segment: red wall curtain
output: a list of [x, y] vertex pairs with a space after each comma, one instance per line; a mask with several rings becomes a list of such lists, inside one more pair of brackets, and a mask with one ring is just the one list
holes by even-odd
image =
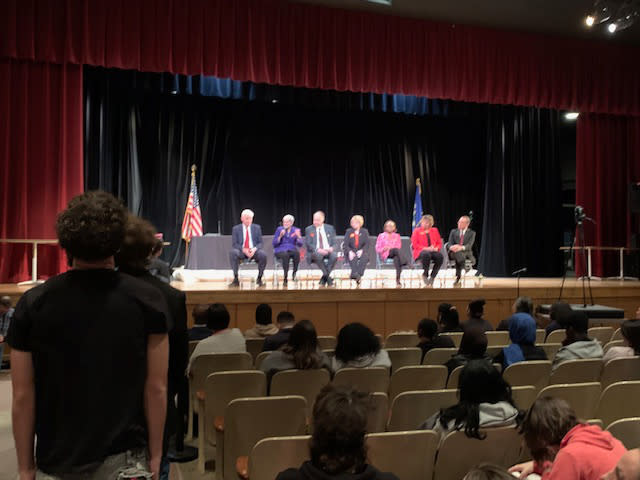
[[[585, 207], [586, 213], [595, 220], [596, 225], [585, 221], [585, 241], [586, 245], [609, 246], [630, 246], [630, 237], [632, 226], [628, 200], [628, 187], [630, 183], [640, 181], [640, 117], [624, 117], [608, 115], [584, 114], [579, 117], [577, 128], [576, 203]], [[610, 276], [617, 275], [619, 262], [616, 253], [594, 253], [592, 259], [593, 274], [599, 276]]]
[[[0, 60], [0, 159], [0, 238], [56, 238], [54, 228], [56, 213], [63, 208], [71, 197], [83, 190], [82, 123], [82, 67], [78, 65], [57, 65], [7, 60]], [[31, 265], [31, 247], [0, 244], [0, 282], [15, 282], [28, 279]], [[64, 269], [65, 260], [58, 246], [40, 246], [39, 272], [45, 276], [53, 275]]]
[[499, 104], [511, 104], [621, 114], [640, 114], [640, 49], [621, 45], [570, 39], [564, 37], [501, 31], [329, 8], [277, 0], [131, 0], [98, 1], [76, 0], [5, 0], [0, 18], [0, 56], [58, 63], [86, 64], [148, 71], [214, 75], [223, 78], [303, 87], [383, 93], [400, 93], [438, 98]]

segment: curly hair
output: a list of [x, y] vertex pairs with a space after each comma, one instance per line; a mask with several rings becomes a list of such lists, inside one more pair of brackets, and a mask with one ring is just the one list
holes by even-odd
[[345, 363], [365, 355], [375, 355], [381, 350], [380, 342], [371, 329], [360, 323], [351, 323], [342, 327], [338, 334], [335, 352], [335, 358]]
[[368, 416], [372, 408], [371, 400], [367, 393], [360, 392], [349, 386], [336, 386], [329, 384], [321, 390], [316, 399], [313, 409], [313, 433], [310, 443], [310, 454], [313, 465], [330, 475], [337, 475], [344, 472], [360, 473], [365, 467], [367, 459], [367, 452], [365, 444]]
[[109, 193], [102, 191], [89, 191], [74, 197], [69, 203], [66, 209], [58, 215], [56, 223], [56, 232], [61, 246], [67, 253], [70, 258], [92, 261], [105, 259], [114, 255], [121, 246], [124, 238], [127, 218], [127, 211], [122, 202]]
[[127, 219], [125, 230], [125, 236], [120, 249], [115, 256], [116, 264], [124, 270], [132, 269], [143, 270], [148, 266], [150, 257], [157, 242], [155, 235], [156, 231], [155, 227], [149, 222], [137, 216], [130, 214]]

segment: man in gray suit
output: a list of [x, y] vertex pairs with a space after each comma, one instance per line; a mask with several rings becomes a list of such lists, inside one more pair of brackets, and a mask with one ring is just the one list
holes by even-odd
[[455, 261], [456, 275], [456, 285], [460, 282], [462, 268], [464, 268], [466, 259], [471, 260], [472, 264], [476, 262], [472, 251], [475, 240], [475, 232], [469, 228], [470, 220], [469, 216], [463, 215], [458, 221], [458, 228], [451, 230], [448, 241], [448, 254], [451, 259]]
[[308, 226], [305, 230], [305, 238], [306, 248], [309, 254], [311, 263], [315, 263], [319, 267], [322, 272], [322, 276], [320, 280], [320, 286], [324, 285], [333, 286], [333, 279], [329, 276], [335, 265], [337, 260], [336, 249], [336, 233], [334, 227], [325, 223], [325, 215], [321, 210], [313, 214], [313, 225]]

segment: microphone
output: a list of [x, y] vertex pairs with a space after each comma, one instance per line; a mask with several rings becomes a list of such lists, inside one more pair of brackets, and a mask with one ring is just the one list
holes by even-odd
[[528, 272], [527, 271], [527, 267], [524, 267], [512, 272], [512, 276], [515, 276], [520, 274]]

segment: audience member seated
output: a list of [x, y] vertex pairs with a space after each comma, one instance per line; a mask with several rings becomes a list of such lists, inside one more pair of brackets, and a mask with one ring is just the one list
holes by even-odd
[[566, 324], [573, 310], [569, 304], [565, 302], [560, 301], [553, 304], [550, 309], [550, 323], [546, 326], [545, 331], [546, 337], [553, 331], [567, 328], [566, 327]]
[[510, 472], [520, 472], [520, 478], [525, 478], [533, 472], [542, 476], [542, 480], [600, 480], [605, 474], [613, 469], [626, 451], [625, 447], [607, 431], [603, 431], [600, 427], [579, 423], [575, 413], [564, 399], [545, 397], [536, 400], [526, 415], [522, 427], [525, 442], [534, 460], [513, 466]]
[[468, 320], [464, 323], [463, 328], [480, 325], [485, 332], [494, 330], [493, 326], [490, 322], [483, 318], [484, 310], [484, 306], [487, 302], [483, 299], [477, 299], [470, 302], [468, 306], [467, 312], [468, 316]]
[[625, 453], [620, 459], [616, 467], [603, 476], [601, 480], [635, 480], [640, 479], [640, 449], [636, 448]]
[[495, 465], [487, 463], [479, 465], [468, 472], [463, 480], [513, 480], [514, 476], [508, 472], [505, 468]]
[[603, 358], [603, 350], [599, 340], [588, 338], [589, 319], [585, 312], [574, 311], [569, 318], [566, 327], [566, 337], [561, 348], [557, 352], [553, 360], [552, 370], [555, 370], [563, 361], [578, 359]]
[[441, 440], [450, 432], [456, 430], [463, 430], [468, 437], [473, 438], [483, 439], [484, 435], [478, 430], [482, 428], [499, 427], [519, 424], [521, 415], [513, 401], [510, 385], [503, 379], [500, 373], [492, 364], [482, 360], [472, 360], [462, 370], [459, 381], [459, 402], [455, 405], [442, 410], [425, 421], [419, 428], [433, 430], [441, 434]]
[[316, 330], [312, 322], [308, 320], [301, 320], [295, 324], [290, 333], [289, 339], [282, 349], [271, 353], [265, 358], [260, 367], [268, 375], [269, 381], [275, 373], [281, 371], [295, 369], [303, 370], [325, 368], [330, 370], [330, 363], [329, 359], [318, 347], [318, 342]]
[[208, 328], [213, 332], [211, 336], [200, 341], [196, 346], [189, 361], [188, 373], [194, 360], [199, 356], [204, 354], [221, 353], [233, 353], [246, 352], [246, 341], [240, 330], [236, 328], [229, 329], [230, 317], [229, 313], [224, 305], [215, 303], [209, 306], [206, 313], [207, 317], [206, 323]]
[[263, 351], [270, 351], [277, 350], [284, 346], [288, 342], [291, 331], [295, 323], [295, 317], [291, 312], [283, 311], [277, 315], [277, 322], [278, 332], [265, 338], [263, 346]]
[[546, 353], [542, 348], [535, 346], [536, 334], [536, 324], [534, 319], [529, 314], [523, 313], [516, 313], [511, 318], [509, 322], [509, 335], [511, 344], [503, 349], [495, 358], [494, 361], [502, 364], [504, 369], [517, 362], [537, 360], [547, 360]]
[[246, 330], [244, 334], [245, 338], [264, 338], [278, 333], [278, 327], [272, 323], [272, 310], [270, 306], [266, 304], [259, 304], [256, 309], [255, 316], [256, 325], [250, 329]]
[[459, 319], [459, 314], [455, 306], [447, 303], [441, 303], [438, 308], [438, 324], [439, 322], [440, 333], [463, 332]]
[[367, 451], [365, 443], [368, 417], [372, 407], [368, 394], [356, 391], [352, 387], [328, 385], [319, 393], [313, 408], [313, 434], [309, 444], [310, 460], [303, 463], [299, 469], [289, 469], [277, 475], [276, 480], [327, 480], [333, 478], [344, 480], [398, 480], [394, 474], [380, 472], [374, 467], [367, 464]]
[[331, 361], [331, 368], [334, 373], [342, 368], [351, 367], [359, 368], [372, 367], [391, 367], [391, 362], [388, 354], [385, 349], [381, 349], [380, 342], [371, 329], [360, 323], [351, 323], [342, 327], [338, 334], [336, 347], [334, 356]]
[[199, 341], [212, 335], [213, 331], [207, 327], [207, 323], [209, 304], [200, 304], [195, 306], [192, 311], [192, 316], [195, 324], [188, 331], [188, 337], [189, 341]]
[[603, 356], [603, 362], [605, 363], [613, 359], [618, 358], [630, 357], [640, 355], [640, 319], [638, 320], [627, 320], [622, 323], [621, 330], [624, 343], [624, 346], [611, 347]]
[[454, 342], [448, 335], [438, 335], [438, 325], [433, 319], [424, 318], [419, 323], [417, 329], [417, 333], [420, 343], [416, 346], [422, 350], [422, 360], [428, 351], [434, 348], [454, 348]]
[[[496, 328], [497, 331], [509, 331], [509, 326], [511, 319], [517, 316], [527, 315], [533, 319], [532, 315], [533, 313], [533, 302], [531, 298], [526, 296], [522, 296], [517, 298], [512, 307], [513, 311], [513, 315], [510, 317], [501, 321]], [[534, 321], [535, 324], [535, 318]]]
[[14, 310], [12, 307], [11, 299], [7, 296], [2, 296], [0, 299], [0, 371], [2, 368], [2, 359], [4, 348], [6, 342], [6, 338], [9, 328], [10, 323], [13, 316]]
[[148, 271], [155, 277], [169, 284], [171, 277], [171, 267], [168, 263], [160, 258], [163, 252], [164, 244], [163, 238], [156, 236], [154, 240], [154, 247], [151, 253], [151, 258], [148, 267]]
[[461, 341], [458, 353], [445, 363], [450, 374], [457, 367], [466, 365], [470, 360], [483, 360], [489, 364], [492, 364], [493, 360], [486, 352], [488, 344], [488, 340], [485, 332], [481, 326], [468, 327], [463, 335]]

